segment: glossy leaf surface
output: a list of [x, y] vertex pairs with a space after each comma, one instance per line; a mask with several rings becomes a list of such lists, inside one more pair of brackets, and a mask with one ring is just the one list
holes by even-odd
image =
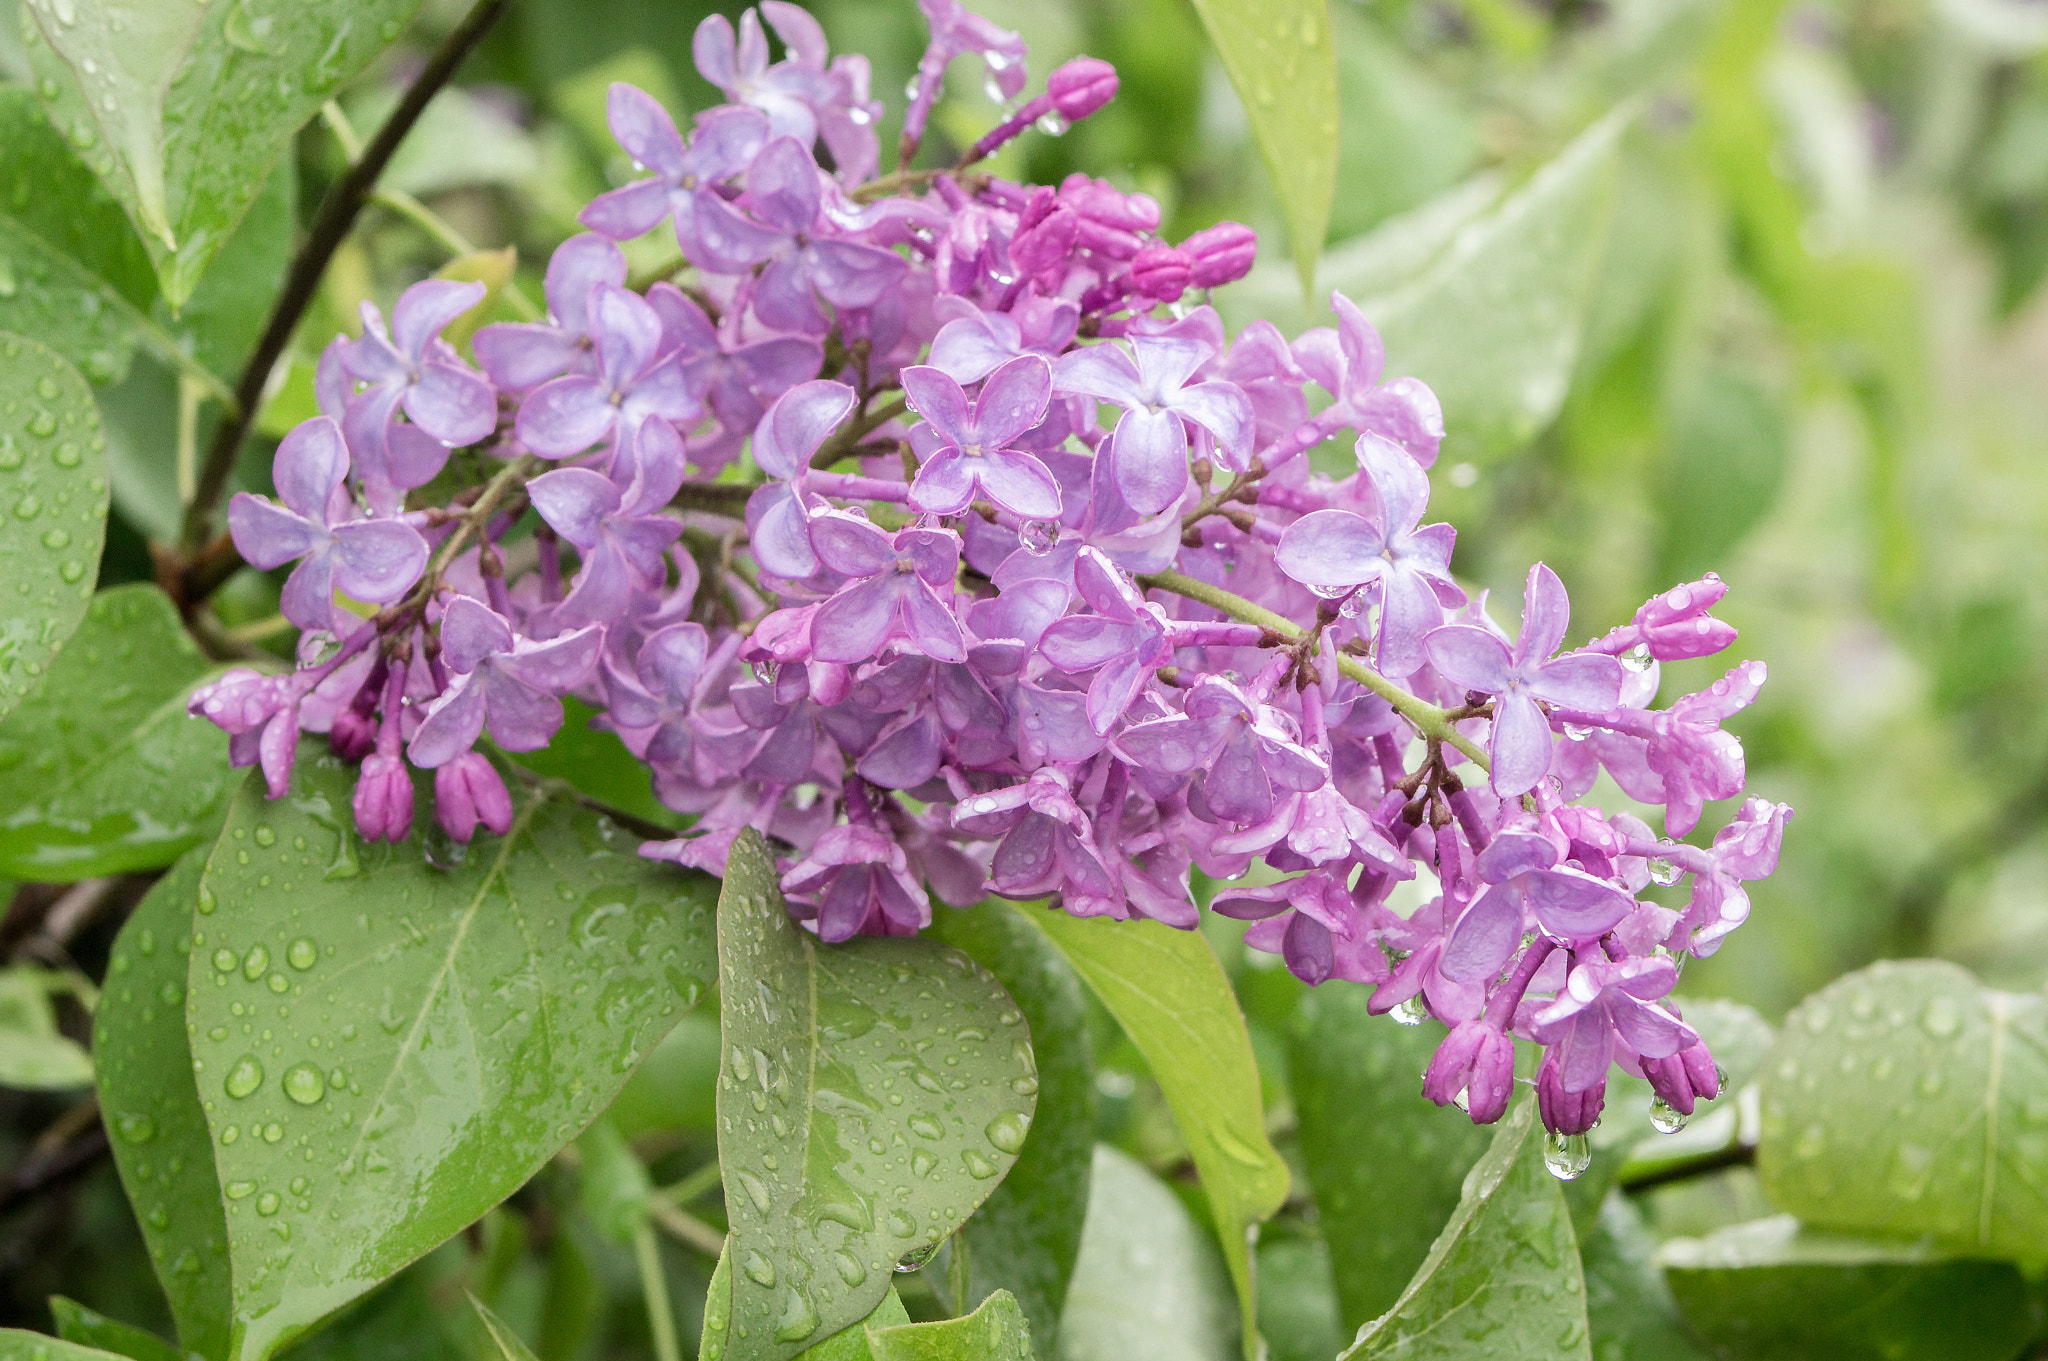
[[178, 1348], [149, 1332], [99, 1313], [62, 1296], [52, 1296], [49, 1305], [58, 1336], [66, 1341], [102, 1349], [136, 1361], [185, 1361]]
[[1880, 964], [1844, 977], [1807, 999], [1789, 1015], [1764, 1066], [1758, 1172], [1772, 1204], [1817, 1226], [1901, 1237], [1927, 1236], [1989, 1256], [2037, 1257], [2048, 1236], [2048, 998], [1988, 990], [1956, 965], [1925, 960]]
[[1301, 1150], [1325, 1239], [1331, 1246], [1331, 1268], [1346, 1336], [1393, 1305], [1458, 1205], [1465, 1173], [1485, 1151], [1493, 1134], [1455, 1109], [1440, 1108], [1421, 1097], [1419, 1077], [1444, 1032], [1440, 1025], [1404, 1026], [1366, 1011], [1370, 994], [1363, 989], [1317, 988], [1303, 1000], [1289, 1048], [1289, 1066], [1299, 1121]]
[[1080, 982], [1062, 956], [1006, 902], [993, 899], [969, 910], [937, 912], [931, 934], [967, 952], [997, 977], [1023, 1012], [1032, 1034], [1039, 1086], [1030, 1136], [1015, 1166], [968, 1224], [970, 1304], [978, 1304], [999, 1288], [1010, 1292], [1028, 1320], [1034, 1344], [1049, 1361], [1086, 1219], [1096, 1123], [1093, 1049]]
[[997, 1291], [980, 1304], [972, 1314], [943, 1321], [881, 1328], [869, 1325], [866, 1333], [873, 1361], [1031, 1361], [1033, 1354], [1030, 1327], [1017, 1301], [1006, 1291]]
[[154, 585], [130, 584], [95, 595], [81, 626], [52, 665], [46, 682], [0, 725], [0, 875], [43, 881], [65, 881], [163, 866], [214, 834], [240, 776], [228, 766], [227, 737], [212, 724], [188, 718], [185, 706], [192, 687], [220, 670], [200, 655], [167, 596]]
[[0, 1086], [37, 1090], [63, 1090], [91, 1084], [94, 1073], [93, 1058], [80, 1045], [59, 1032], [46, 980], [47, 971], [23, 963], [0, 971]]
[[718, 1093], [719, 1147], [731, 1224], [732, 1300], [726, 1353], [737, 1361], [787, 1357], [868, 1315], [887, 1293], [892, 1266], [904, 1255], [936, 1247], [987, 1197], [1024, 1147], [1039, 1083], [1027, 1024], [995, 977], [960, 951], [926, 938], [861, 938], [842, 945], [823, 945], [789, 918], [766, 845], [750, 830], [734, 842], [720, 899], [718, 924], [723, 1061]]
[[1289, 1172], [1266, 1135], [1260, 1083], [1248, 1033], [1229, 981], [1204, 937], [1147, 920], [1081, 919], [1062, 912], [1030, 908], [1019, 913], [1051, 940], [1117, 1019], [1142, 1054], [1165, 1095], [1200, 1176], [1243, 1315], [1246, 1355], [1255, 1350], [1255, 1299], [1251, 1285], [1249, 1233], [1283, 1204], [1289, 1188]]
[[1403, 1294], [1388, 1312], [1364, 1327], [1343, 1358], [1461, 1361], [1474, 1356], [1535, 1361], [1591, 1361], [1583, 1272], [1570, 1218], [1557, 1182], [1544, 1165], [1542, 1135], [1533, 1100], [1523, 1100], [1499, 1123], [1488, 1150], [1468, 1175], [1458, 1208]]
[[180, 860], [145, 896], [116, 940], [95, 1021], [99, 1098], [117, 1168], [185, 1347], [213, 1361], [227, 1356], [232, 1308], [226, 1223], [214, 1166], [213, 1141], [192, 1078], [185, 1003], [193, 922], [207, 852], [197, 849]]
[[420, 831], [399, 846], [358, 842], [348, 805], [356, 773], [307, 741], [285, 799], [265, 801], [260, 778], [238, 792], [202, 882], [188, 1002], [197, 1082], [214, 1136], [228, 1220], [238, 1356], [256, 1359], [448, 1237], [514, 1190], [605, 1107], [649, 1048], [708, 988], [713, 971], [712, 880], [639, 858], [636, 838], [563, 796], [524, 791], [507, 837], [480, 836], [463, 858], [426, 856]]
[[0, 716], [10, 712], [39, 684], [59, 649], [77, 628], [91, 598], [104, 539], [109, 500], [104, 437], [95, 405], [83, 379], [60, 355], [34, 340], [0, 331], [0, 512], [0, 658]]
[[0, 1329], [0, 1361], [119, 1361], [118, 1354], [24, 1330]]

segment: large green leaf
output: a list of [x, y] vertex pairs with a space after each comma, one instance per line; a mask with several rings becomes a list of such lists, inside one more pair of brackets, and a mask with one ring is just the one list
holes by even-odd
[[83, 618], [93, 590], [104, 539], [109, 495], [101, 421], [84, 380], [61, 356], [34, 340], [0, 331], [0, 716], [9, 712], [28, 695]]
[[738, 1361], [787, 1357], [868, 1315], [888, 1292], [891, 1269], [900, 1257], [936, 1247], [984, 1201], [1024, 1147], [1039, 1081], [1024, 1016], [992, 974], [961, 952], [929, 938], [867, 938], [829, 947], [798, 927], [786, 911], [772, 858], [758, 834], [747, 830], [733, 843], [718, 912], [723, 1065], [718, 1090], [719, 1149], [731, 1226], [732, 1296], [727, 1353]]
[[169, 599], [154, 585], [130, 584], [95, 595], [82, 625], [52, 665], [45, 683], [0, 725], [0, 875], [40, 881], [65, 881], [163, 866], [214, 834], [239, 776], [229, 768], [226, 735], [211, 723], [187, 717], [185, 705], [193, 686], [216, 672], [193, 644]]
[[0, 1328], [0, 1361], [122, 1361], [118, 1354], [22, 1330]]
[[[796, 1361], [872, 1361], [873, 1354], [868, 1343], [867, 1328], [893, 1327], [911, 1321], [893, 1284], [873, 1311], [863, 1319], [803, 1351]], [[729, 1238], [717, 1261], [708, 1289], [697, 1361], [723, 1361], [731, 1338], [730, 1323], [732, 1298], [731, 1261], [732, 1242]]]
[[1342, 1349], [1347, 1333], [1341, 1326], [1327, 1242], [1303, 1238], [1284, 1238], [1261, 1242], [1256, 1258], [1257, 1281], [1261, 1305], [1261, 1327], [1272, 1361], [1326, 1361]]
[[1988, 990], [1957, 965], [1923, 960], [1880, 964], [1836, 980], [1790, 1013], [1764, 1066], [1758, 1172], [1771, 1203], [1815, 1226], [1903, 1237], [1927, 1236], [1987, 1255], [2038, 1258], [2048, 1234], [2048, 998]]
[[149, 1332], [101, 1314], [63, 1296], [52, 1296], [49, 1305], [58, 1336], [69, 1342], [101, 1348], [134, 1361], [184, 1361], [184, 1355], [178, 1348]]
[[1078, 1262], [1060, 1327], [1058, 1354], [1064, 1361], [1228, 1361], [1236, 1354], [1231, 1293], [1211, 1237], [1169, 1187], [1127, 1155], [1107, 1145], [1097, 1145], [1091, 1181], [1090, 1206]]
[[1256, 1352], [1255, 1299], [1251, 1284], [1250, 1249], [1257, 1225], [1277, 1211], [1288, 1193], [1289, 1173], [1266, 1134], [1260, 1080], [1244, 1019], [1224, 971], [1203, 935], [1147, 920], [1082, 919], [1063, 912], [1031, 908], [1018, 914], [1046, 934], [1112, 1013], [1144, 1057], [1165, 1096], [1193, 1158], [1239, 1298], [1247, 1357]]
[[869, 1324], [866, 1341], [874, 1361], [1033, 1361], [1032, 1332], [1020, 1305], [1007, 1291], [998, 1291], [987, 1298], [972, 1314], [944, 1321], [879, 1328]]
[[1543, 1139], [1533, 1100], [1523, 1100], [1499, 1124], [1490, 1147], [1468, 1175], [1460, 1204], [1427, 1258], [1392, 1309], [1363, 1328], [1343, 1358], [1400, 1358], [1404, 1361], [1464, 1361], [1481, 1356], [1502, 1361], [1591, 1361], [1583, 1275], [1571, 1222], [1558, 1183], [1545, 1168]]
[[1309, 289], [1327, 229], [1335, 189], [1339, 147], [1337, 71], [1328, 0], [1193, 0], [1246, 111], [1255, 137], [1269, 170], [1303, 288]]
[[1023, 1011], [1033, 1037], [1039, 1087], [1030, 1138], [1010, 1173], [965, 1227], [971, 1283], [967, 1304], [978, 1304], [999, 1288], [1009, 1291], [1030, 1322], [1032, 1339], [1046, 1361], [1054, 1356], [1058, 1324], [1085, 1222], [1096, 1125], [1093, 1048], [1086, 1022], [1085, 1002], [1073, 970], [1042, 935], [999, 899], [966, 911], [938, 911], [931, 934], [969, 954], [996, 976]]
[[47, 971], [24, 964], [0, 970], [0, 1086], [44, 1090], [60, 1090], [84, 1086], [93, 1081], [94, 1059], [77, 1043], [60, 1034], [52, 1007]]
[[419, 7], [419, 0], [363, 0], [347, 5], [268, 0], [208, 4], [205, 0], [33, 0], [23, 8], [30, 23], [28, 56], [50, 115], [126, 210], [154, 263], [166, 298], [177, 308], [190, 298], [210, 263], [256, 198], [271, 168], [294, 134], [339, 87], [400, 33]]
[[221, 1361], [228, 1353], [231, 1306], [227, 1232], [214, 1165], [213, 1142], [191, 1073], [185, 1002], [193, 921], [207, 853], [196, 849], [177, 863], [146, 895], [116, 939], [95, 1020], [99, 1097], [116, 1165], [185, 1348], [213, 1361]]
[[515, 1189], [606, 1107], [646, 1051], [708, 987], [713, 970], [712, 881], [639, 858], [636, 839], [566, 796], [525, 792], [507, 837], [480, 836], [459, 863], [425, 858], [420, 835], [398, 846], [359, 843], [348, 811], [356, 772], [306, 741], [287, 797], [270, 803], [256, 779], [238, 793], [200, 889], [188, 1006], [195, 1074], [213, 1136], [227, 1214], [238, 1358], [259, 1358], [463, 1227]]
[[1753, 1361], [1963, 1361], [2010, 1361], [2037, 1330], [2026, 1284], [2012, 1263], [1949, 1257], [1923, 1244], [1872, 1242], [1804, 1232], [1790, 1215], [1732, 1226], [1703, 1239], [1675, 1239], [1665, 1244], [1657, 1256], [1690, 1325], [1722, 1352]]
[[1705, 1355], [1682, 1326], [1672, 1293], [1655, 1261], [1656, 1242], [1631, 1201], [1612, 1192], [1604, 1199], [1593, 1232], [1581, 1239], [1581, 1259], [1585, 1277], [1589, 1328], [1594, 1358], [1643, 1358], [1658, 1361], [1705, 1361]]
[[1445, 1031], [1434, 1023], [1411, 1027], [1368, 1013], [1366, 989], [1325, 987], [1313, 990], [1302, 1003], [1289, 1049], [1289, 1068], [1299, 1122], [1300, 1147], [1324, 1236], [1331, 1248], [1331, 1268], [1347, 1333], [1391, 1307], [1458, 1206], [1464, 1175], [1486, 1150], [1492, 1134], [1455, 1109], [1439, 1108], [1422, 1097], [1419, 1078]]

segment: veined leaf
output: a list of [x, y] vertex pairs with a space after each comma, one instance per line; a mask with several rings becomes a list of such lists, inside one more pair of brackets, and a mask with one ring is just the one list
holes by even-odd
[[1275, 1213], [1286, 1198], [1290, 1175], [1266, 1134], [1259, 1077], [1244, 1020], [1228, 980], [1206, 940], [1198, 932], [1182, 931], [1148, 920], [1081, 919], [1063, 912], [1020, 908], [1020, 916], [1043, 932], [1102, 1000], [1143, 1055], [1173, 1111], [1201, 1179], [1242, 1310], [1246, 1356], [1256, 1354], [1255, 1297], [1251, 1284], [1250, 1245], [1257, 1225]]
[[255, 198], [279, 155], [325, 100], [397, 36], [419, 8], [419, 0], [366, 0], [348, 5], [306, 4], [291, 0], [30, 0], [28, 55], [51, 117], [128, 213], [149, 254], [172, 308], [182, 307]]
[[1032, 1333], [1020, 1306], [1007, 1291], [998, 1291], [987, 1298], [972, 1314], [943, 1321], [882, 1328], [869, 1325], [866, 1338], [874, 1361], [1033, 1361]]
[[0, 579], [8, 588], [0, 593], [0, 717], [12, 710], [35, 688], [63, 644], [79, 626], [91, 598], [104, 539], [109, 500], [104, 437], [95, 405], [83, 379], [61, 356], [34, 340], [0, 331], [0, 512]]
[[185, 1361], [178, 1348], [149, 1332], [98, 1313], [62, 1296], [52, 1296], [48, 1303], [60, 1337], [69, 1342], [102, 1348], [133, 1361]]
[[1818, 1227], [1910, 1238], [1924, 1235], [1983, 1255], [2038, 1258], [2048, 1232], [2048, 998], [1985, 989], [1964, 969], [1942, 961], [1885, 962], [1846, 976], [1805, 1000], [1788, 1016], [1763, 1067], [1758, 1175], [1772, 1204]]
[[287, 797], [267, 802], [260, 779], [243, 785], [208, 864], [199, 899], [188, 1002], [196, 1080], [212, 1133], [227, 1215], [238, 1361], [255, 1361], [448, 1237], [508, 1195], [605, 1108], [640, 1059], [709, 986], [713, 965], [712, 882], [638, 857], [637, 839], [563, 795], [526, 792], [506, 838], [480, 836], [461, 859], [427, 858], [420, 834], [397, 846], [360, 844], [348, 813], [355, 771], [306, 741]]
[[790, 920], [773, 862], [759, 834], [747, 830], [732, 845], [718, 916], [723, 1061], [718, 1093], [719, 1148], [730, 1218], [731, 1300], [725, 1352], [736, 1361], [792, 1358], [807, 1345], [861, 1321], [887, 1295], [892, 1267], [902, 1256], [934, 1250], [988, 1196], [1024, 1147], [1039, 1083], [1025, 1018], [991, 974], [960, 951], [927, 938], [871, 938], [825, 946]]
[[218, 673], [191, 641], [168, 598], [154, 585], [130, 584], [95, 595], [80, 628], [54, 662], [44, 683], [0, 726], [0, 875], [39, 881], [67, 881], [163, 866], [214, 834], [240, 776], [228, 766], [227, 737], [214, 724], [186, 716], [185, 703], [194, 685]]
[[1339, 147], [1337, 71], [1328, 0], [1194, 0], [1195, 6], [1244, 105], [1277, 196], [1304, 292], [1310, 289], [1327, 229], [1335, 190]]
[[1468, 1174], [1459, 1207], [1400, 1298], [1388, 1312], [1364, 1327], [1340, 1361], [1400, 1358], [1404, 1361], [1463, 1361], [1475, 1355], [1536, 1361], [1591, 1361], [1583, 1275], [1570, 1217], [1558, 1184], [1544, 1165], [1542, 1137], [1533, 1099], [1519, 1102], [1498, 1127], [1486, 1153]]
[[186, 1349], [214, 1361], [228, 1355], [231, 1308], [227, 1231], [214, 1164], [213, 1143], [193, 1080], [185, 1001], [194, 916], [207, 853], [196, 849], [177, 863], [145, 896], [116, 940], [94, 1022], [99, 1096], [116, 1166]]

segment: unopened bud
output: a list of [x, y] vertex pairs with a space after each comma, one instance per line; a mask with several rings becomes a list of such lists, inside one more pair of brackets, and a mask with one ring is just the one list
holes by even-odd
[[1119, 79], [1115, 69], [1108, 61], [1082, 56], [1065, 63], [1050, 74], [1046, 85], [1055, 111], [1068, 122], [1075, 122], [1087, 117], [1107, 104], [1118, 93]]
[[1210, 288], [1236, 281], [1248, 273], [1256, 259], [1257, 235], [1253, 229], [1241, 223], [1225, 221], [1191, 235], [1180, 245], [1190, 262], [1190, 282], [1193, 287]]
[[1130, 272], [1132, 291], [1160, 302], [1173, 302], [1181, 297], [1190, 282], [1191, 272], [1189, 258], [1179, 247], [1153, 245], [1140, 250], [1132, 261]]

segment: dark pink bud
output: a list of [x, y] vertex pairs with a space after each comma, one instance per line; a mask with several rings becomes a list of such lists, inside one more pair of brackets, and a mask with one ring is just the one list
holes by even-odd
[[501, 837], [509, 830], [513, 814], [509, 795], [496, 769], [480, 754], [471, 750], [435, 770], [435, 811], [438, 824], [453, 840], [468, 843], [479, 822]]
[[1034, 223], [1028, 231], [1020, 230], [1011, 242], [1010, 253], [1013, 264], [1026, 276], [1036, 277], [1058, 267], [1071, 257], [1075, 250], [1080, 221], [1074, 213], [1062, 206], [1052, 205], [1047, 213]]
[[358, 761], [374, 750], [378, 727], [373, 717], [350, 705], [335, 716], [329, 732], [330, 744], [336, 756], [347, 761]]
[[1640, 608], [1632, 621], [1652, 656], [1661, 661], [1693, 658], [1717, 654], [1735, 640], [1738, 631], [1732, 626], [1709, 615], [1708, 611], [1726, 594], [1727, 586], [1716, 574], [1710, 573], [1702, 580], [1678, 586], [1651, 599]]
[[413, 787], [403, 760], [398, 755], [377, 753], [366, 758], [362, 765], [353, 799], [353, 810], [358, 833], [367, 841], [400, 842], [409, 835], [414, 809]]
[[1288, 923], [1283, 936], [1283, 958], [1289, 970], [1304, 983], [1315, 986], [1326, 980], [1335, 969], [1335, 951], [1333, 939], [1327, 927], [1304, 912], [1296, 911]]
[[1513, 1043], [1501, 1030], [1482, 1020], [1463, 1022], [1440, 1044], [1424, 1076], [1423, 1095], [1440, 1105], [1450, 1105], [1461, 1092], [1465, 1094], [1468, 1113], [1476, 1124], [1496, 1122], [1505, 1111], [1513, 1089]]
[[1070, 123], [1084, 119], [1107, 104], [1118, 93], [1119, 81], [1115, 68], [1108, 62], [1084, 56], [1069, 61], [1051, 73], [1047, 82], [1048, 93], [1058, 114]]
[[1132, 291], [1160, 302], [1173, 302], [1180, 298], [1190, 282], [1191, 271], [1188, 256], [1178, 247], [1154, 245], [1142, 249], [1132, 261], [1130, 275]]
[[1603, 1109], [1606, 1083], [1604, 1078], [1584, 1091], [1575, 1093], [1564, 1091], [1557, 1052], [1554, 1048], [1547, 1051], [1538, 1072], [1537, 1089], [1540, 1116], [1547, 1129], [1556, 1134], [1568, 1136], [1586, 1133], [1596, 1124]]
[[1162, 216], [1157, 201], [1143, 193], [1125, 194], [1105, 180], [1096, 180], [1078, 172], [1068, 176], [1060, 185], [1059, 196], [1063, 203], [1089, 221], [1127, 232], [1151, 232], [1157, 230]]
[[1241, 279], [1249, 272], [1256, 258], [1257, 246], [1256, 232], [1244, 224], [1226, 221], [1195, 233], [1180, 245], [1191, 261], [1191, 285], [1198, 288], [1211, 288]]

